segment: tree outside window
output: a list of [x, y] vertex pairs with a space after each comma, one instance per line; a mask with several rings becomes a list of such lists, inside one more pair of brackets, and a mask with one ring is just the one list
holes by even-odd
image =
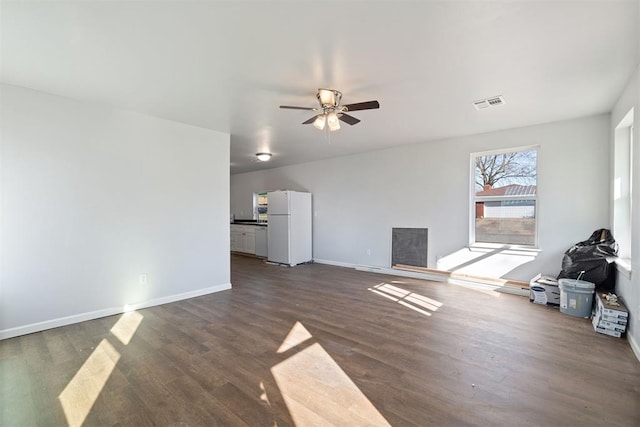
[[537, 149], [528, 149], [472, 154], [472, 163], [474, 171], [472, 175], [474, 189], [472, 198], [474, 207], [470, 242], [475, 243], [489, 243], [534, 246], [537, 244], [536, 216], [537, 204]]

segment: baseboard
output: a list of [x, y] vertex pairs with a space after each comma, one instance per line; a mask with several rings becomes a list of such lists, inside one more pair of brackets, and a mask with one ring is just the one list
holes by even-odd
[[187, 292], [154, 299], [121, 307], [113, 307], [44, 321], [8, 329], [0, 330], [0, 340], [29, 334], [81, 322], [119, 314], [126, 312], [165, 304], [192, 298], [231, 289], [231, 283], [227, 283], [210, 287]]
[[[314, 262], [348, 268], [353, 268], [357, 270], [396, 276], [414, 278], [418, 279], [442, 282], [458, 285], [475, 287], [503, 293], [507, 293], [520, 296], [529, 297], [528, 283], [513, 281], [514, 280], [483, 278], [459, 274], [453, 275], [449, 272], [432, 269], [420, 268], [412, 268], [407, 266], [402, 268], [393, 268], [359, 265], [327, 260], [315, 259]], [[526, 289], [522, 288], [526, 285]]]
[[419, 279], [437, 281], [444, 281], [440, 276], [433, 274], [429, 274], [418, 272], [409, 271], [392, 269], [387, 267], [371, 266], [341, 262], [328, 260], [314, 259], [315, 264], [316, 263], [331, 265], [340, 267], [351, 268], [361, 271], [390, 275], [395, 276], [415, 278]]
[[399, 264], [393, 267], [393, 269], [413, 271], [416, 272], [423, 272], [427, 274], [435, 274], [444, 276], [448, 278], [470, 282], [475, 282], [491, 286], [507, 286], [526, 289], [528, 292], [529, 282], [516, 281], [516, 280], [491, 277], [480, 276], [434, 269], [422, 267], [418, 267]]
[[351, 268], [360, 271], [372, 272], [385, 274], [400, 275], [395, 273], [395, 271], [389, 268], [383, 267], [349, 263], [337, 261], [318, 259], [314, 258], [314, 263], [330, 265], [347, 268]]
[[629, 343], [638, 361], [640, 361], [640, 346], [638, 342], [636, 342], [633, 336], [629, 334], [627, 334], [627, 340]]
[[356, 268], [356, 266], [357, 265], [348, 263], [336, 261], [326, 260], [314, 258], [314, 263], [316, 263], [330, 265], [348, 268]]

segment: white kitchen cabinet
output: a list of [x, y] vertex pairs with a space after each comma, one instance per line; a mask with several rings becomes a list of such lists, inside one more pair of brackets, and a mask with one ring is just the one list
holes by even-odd
[[242, 235], [241, 251], [246, 253], [255, 254], [255, 226], [245, 226], [245, 230]]
[[238, 247], [241, 233], [242, 231], [236, 226], [232, 224], [230, 227], [230, 250], [236, 252], [238, 251]]
[[255, 254], [255, 226], [251, 225], [245, 225], [231, 224], [230, 228], [231, 230], [230, 247], [231, 251]]

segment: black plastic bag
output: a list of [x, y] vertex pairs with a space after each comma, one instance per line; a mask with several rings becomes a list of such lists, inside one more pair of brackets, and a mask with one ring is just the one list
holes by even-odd
[[557, 278], [569, 278], [576, 279], [579, 277], [583, 280], [594, 283], [598, 290], [612, 290], [615, 286], [615, 275], [611, 264], [617, 256], [618, 250], [618, 245], [609, 230], [605, 229], [600, 229], [593, 232], [589, 239], [578, 243], [574, 245], [565, 252], [562, 263], [562, 270]]
[[600, 229], [593, 232], [589, 239], [578, 243], [573, 246], [588, 247], [593, 247], [595, 251], [594, 253], [617, 257], [618, 249], [618, 245], [613, 237], [612, 233], [607, 229]]

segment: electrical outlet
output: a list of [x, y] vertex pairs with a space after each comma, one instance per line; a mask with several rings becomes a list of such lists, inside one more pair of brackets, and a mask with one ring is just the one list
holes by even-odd
[[366, 252], [367, 255], [370, 256], [371, 256], [371, 249], [367, 249]]
[[148, 280], [147, 274], [140, 274], [139, 277], [139, 284], [147, 284]]

